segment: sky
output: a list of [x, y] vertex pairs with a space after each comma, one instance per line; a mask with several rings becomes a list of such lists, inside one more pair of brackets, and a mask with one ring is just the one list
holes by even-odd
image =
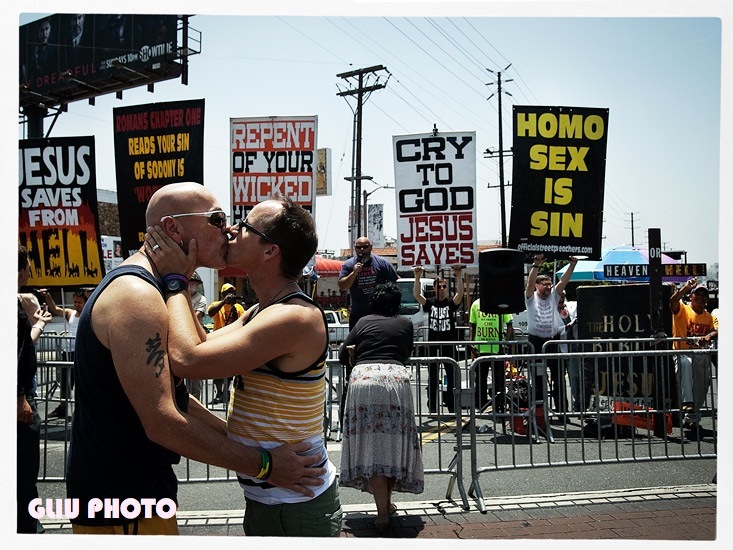
[[[444, 3], [429, 2], [426, 16], [414, 3], [403, 3], [403, 14], [391, 14], [396, 3], [380, 3], [367, 10], [362, 2], [350, 13], [327, 2], [286, 9], [274, 15], [254, 15], [220, 1], [211, 4], [220, 8], [192, 17], [189, 25], [201, 33], [201, 54], [190, 57], [188, 87], [175, 80], [156, 84], [153, 95], [144, 88], [125, 91], [121, 101], [111, 94], [97, 98], [95, 106], [76, 101], [56, 121], [51, 136], [95, 135], [98, 188], [116, 190], [113, 149], [112, 110], [125, 105], [205, 98], [204, 180], [229, 211], [229, 117], [318, 115], [318, 146], [332, 149], [332, 196], [317, 198], [316, 215], [321, 249], [336, 251], [349, 247], [348, 216], [352, 154], [354, 100], [336, 96], [350, 85], [336, 74], [376, 65], [387, 67], [369, 82], [387, 85], [369, 96], [363, 110], [362, 173], [374, 179], [363, 183], [370, 203], [384, 203], [386, 236], [396, 237], [394, 190], [381, 188], [394, 186], [392, 136], [438, 131], [476, 131], [478, 242], [500, 242], [499, 158], [483, 158], [485, 149], [499, 150], [497, 77], [486, 69], [502, 72], [504, 150], [511, 148], [512, 104], [608, 108], [609, 114], [602, 245], [604, 249], [625, 244], [647, 245], [647, 229], [660, 227], [664, 249], [686, 250], [688, 263], [718, 262], [721, 88], [721, 21], [714, 10], [692, 9], [692, 16], [664, 17], [669, 11], [654, 10], [631, 17], [621, 9], [599, 18], [589, 9], [562, 10], [568, 3], [537, 2], [540, 9], [504, 14], [495, 2], [470, 2], [448, 11]], [[510, 221], [512, 158], [504, 160], [508, 228]], [[692, 203], [704, 211], [704, 219], [690, 227], [683, 213]], [[525, 16], [553, 3], [557, 17]], [[21, 24], [40, 18], [25, 12], [18, 18]], [[73, 10], [69, 1], [50, 13]], [[155, 2], [145, 2], [144, 12], [154, 11]], [[597, 7], [609, 2], [584, 2]]]

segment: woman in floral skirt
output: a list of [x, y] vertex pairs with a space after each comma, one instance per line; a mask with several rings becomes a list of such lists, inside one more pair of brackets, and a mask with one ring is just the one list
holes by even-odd
[[350, 364], [350, 347], [355, 353], [356, 360], [349, 381], [349, 390], [345, 404], [340, 476], [340, 487], [351, 487], [372, 493], [377, 507], [376, 532], [383, 535], [389, 529], [389, 516], [397, 511], [392, 499], [392, 491], [420, 494], [424, 489], [424, 479], [422, 455], [414, 414], [413, 395], [410, 383], [410, 373], [405, 364], [410, 356], [413, 344], [413, 328], [411, 320], [398, 314], [401, 298], [400, 289], [394, 283], [378, 284], [370, 298], [371, 314], [360, 319], [349, 334], [340, 350], [340, 362]]

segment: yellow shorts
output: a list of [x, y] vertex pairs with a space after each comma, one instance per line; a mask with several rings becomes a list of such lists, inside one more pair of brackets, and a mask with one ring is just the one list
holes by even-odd
[[72, 530], [73, 534], [120, 535], [178, 535], [179, 533], [175, 514], [172, 518], [164, 519], [159, 517], [145, 518], [130, 523], [126, 525], [102, 526], [89, 526], [72, 524]]

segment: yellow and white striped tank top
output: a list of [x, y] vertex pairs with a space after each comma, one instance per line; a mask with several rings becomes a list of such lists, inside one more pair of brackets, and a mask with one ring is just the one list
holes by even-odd
[[[323, 439], [323, 424], [326, 390], [326, 359], [328, 351], [328, 340], [323, 355], [310, 366], [296, 373], [283, 373], [273, 366], [265, 365], [235, 378], [229, 403], [227, 426], [229, 438], [246, 445], [269, 449], [283, 444], [307, 441], [313, 445], [305, 454], [319, 454], [321, 458], [318, 465], [327, 469], [323, 485], [312, 488], [316, 496], [328, 489], [335, 479], [336, 469], [328, 458]], [[270, 504], [301, 502], [309, 500], [307, 496], [261, 482], [238, 471], [238, 478], [246, 496], [263, 503]], [[275, 303], [284, 302], [296, 297], [314, 303], [309, 297], [302, 293], [290, 293]], [[324, 315], [324, 324], [328, 325]], [[279, 466], [273, 463], [275, 469]]]

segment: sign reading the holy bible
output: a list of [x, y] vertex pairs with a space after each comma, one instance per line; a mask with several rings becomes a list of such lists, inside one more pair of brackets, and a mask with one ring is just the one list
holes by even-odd
[[555, 259], [581, 255], [600, 260], [601, 250], [603, 207], [608, 119], [609, 109], [562, 107], [514, 106], [514, 125], [512, 200], [509, 247], [531, 254], [549, 254]]

